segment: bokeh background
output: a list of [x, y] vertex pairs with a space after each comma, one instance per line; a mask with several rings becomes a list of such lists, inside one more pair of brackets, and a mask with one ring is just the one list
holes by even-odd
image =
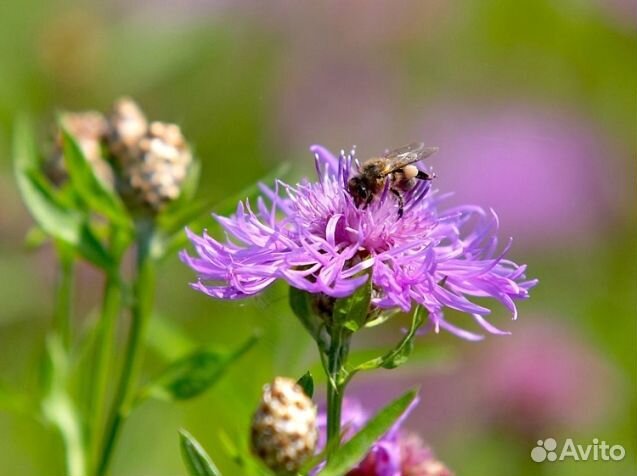
[[[414, 385], [421, 385], [422, 403], [407, 424], [429, 441], [443, 461], [460, 475], [635, 475], [637, 456], [636, 350], [637, 346], [637, 257], [635, 251], [635, 144], [637, 120], [637, 4], [631, 0], [327, 1], [323, 2], [166, 0], [86, 2], [24, 0], [0, 3], [0, 378], [4, 386], [31, 391], [41, 347], [51, 314], [54, 261], [50, 248], [27, 252], [23, 239], [32, 222], [18, 195], [11, 171], [10, 135], [15, 114], [26, 110], [46, 129], [56, 110], [106, 109], [122, 93], [136, 97], [151, 118], [179, 122], [204, 164], [200, 195], [220, 200], [250, 184], [282, 162], [291, 162], [296, 177], [313, 171], [308, 146], [318, 142], [336, 150], [356, 144], [362, 157], [418, 139], [441, 148], [429, 163], [437, 173], [436, 187], [456, 193], [450, 202], [473, 202], [499, 212], [502, 238], [515, 237], [511, 257], [529, 264], [529, 274], [541, 280], [513, 323], [503, 309], [495, 313], [491, 322], [514, 333], [508, 337], [493, 336], [472, 344], [444, 334], [422, 336], [412, 362], [398, 370], [361, 376], [350, 390], [373, 410]], [[214, 302], [186, 287], [193, 275], [174, 257], [162, 268], [157, 303], [161, 324], [152, 329], [146, 376], [192, 342], [232, 346], [258, 327], [264, 334], [259, 344], [208, 394], [183, 404], [148, 402], [129, 421], [114, 460], [113, 475], [185, 475], [178, 451], [177, 428], [187, 427], [208, 449], [226, 474], [238, 474], [220, 443], [219, 430], [242, 439], [262, 384], [276, 375], [297, 376], [317, 366], [315, 349], [286, 306], [286, 289], [276, 286], [264, 296], [241, 304]], [[60, 442], [54, 431], [29, 418], [4, 411], [0, 403], [0, 475], [62, 475]], [[627, 448], [622, 463], [594, 462], [531, 463], [529, 455], [538, 437], [589, 443], [595, 438]], [[78, 329], [94, 312], [102, 277], [89, 267], [81, 267], [77, 293]], [[359, 337], [357, 347], [388, 345], [399, 337], [402, 321]], [[472, 326], [457, 315], [456, 324]]]

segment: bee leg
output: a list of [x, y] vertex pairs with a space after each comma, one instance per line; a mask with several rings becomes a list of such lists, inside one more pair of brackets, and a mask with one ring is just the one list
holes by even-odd
[[416, 176], [417, 179], [424, 180], [431, 180], [433, 177], [421, 170], [419, 170]]
[[391, 187], [390, 191], [398, 198], [399, 205], [398, 214], [398, 219], [402, 218], [404, 211], [404, 200], [402, 194], [396, 189]]

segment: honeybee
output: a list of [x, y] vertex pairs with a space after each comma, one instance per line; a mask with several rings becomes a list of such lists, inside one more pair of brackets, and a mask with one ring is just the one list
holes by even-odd
[[427, 147], [422, 143], [414, 143], [389, 151], [381, 157], [376, 157], [365, 160], [359, 167], [359, 174], [349, 179], [348, 184], [348, 191], [353, 198], [357, 206], [361, 205], [368, 206], [374, 198], [382, 193], [389, 179], [389, 191], [397, 197], [399, 204], [398, 215], [400, 219], [403, 215], [404, 202], [403, 193], [412, 189], [416, 184], [416, 180], [431, 180], [433, 177], [418, 168], [413, 164], [428, 157], [438, 151], [438, 147]]

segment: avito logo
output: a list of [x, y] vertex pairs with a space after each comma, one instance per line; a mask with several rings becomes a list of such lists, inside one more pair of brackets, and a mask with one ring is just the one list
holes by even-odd
[[625, 456], [625, 450], [623, 446], [617, 444], [612, 446], [608, 444], [603, 440], [601, 442], [596, 438], [592, 439], [592, 444], [584, 445], [575, 443], [572, 438], [567, 438], [564, 442], [562, 448], [558, 450], [558, 442], [553, 438], [548, 438], [537, 441], [537, 446], [532, 449], [530, 456], [533, 461], [539, 463], [546, 461], [551, 462], [558, 461], [562, 461], [569, 458], [578, 461], [585, 461], [589, 460], [598, 461], [621, 461]]

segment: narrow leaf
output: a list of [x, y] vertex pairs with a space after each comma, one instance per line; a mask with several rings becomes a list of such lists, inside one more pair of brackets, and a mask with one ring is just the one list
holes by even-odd
[[27, 118], [23, 116], [18, 119], [14, 126], [13, 144], [14, 162], [15, 168], [22, 171], [37, 169], [40, 165], [38, 158], [37, 150], [31, 124]]
[[48, 234], [70, 243], [77, 243], [79, 239], [81, 223], [81, 216], [73, 211], [65, 209], [61, 203], [57, 200], [52, 190], [46, 186], [46, 180], [38, 180], [36, 177], [38, 169], [38, 163], [34, 145], [34, 140], [29, 126], [24, 122], [18, 122], [15, 127], [13, 148], [15, 173], [18, 186], [25, 204], [40, 227]]
[[406, 362], [413, 350], [414, 344], [414, 339], [418, 330], [425, 321], [425, 312], [421, 306], [418, 306], [412, 316], [411, 324], [409, 329], [395, 347], [381, 356], [362, 363], [353, 368], [351, 374], [364, 370], [370, 370], [383, 367], [381, 368], [391, 369], [399, 366]]
[[372, 328], [383, 324], [400, 312], [399, 310], [377, 310], [374, 316], [371, 317], [365, 324], [365, 328]]
[[221, 476], [220, 472], [214, 464], [209, 456], [197, 440], [189, 433], [182, 428], [179, 432], [182, 458], [190, 476]]
[[309, 398], [313, 398], [314, 388], [314, 382], [312, 374], [308, 370], [297, 382], [302, 388], [304, 392]]
[[73, 136], [64, 129], [62, 129], [64, 158], [69, 174], [72, 186], [83, 201], [91, 207], [94, 211], [102, 214], [107, 217], [114, 223], [130, 229], [132, 225], [125, 207], [116, 192], [104, 184], [96, 175]]
[[102, 269], [113, 272], [114, 262], [112, 257], [104, 247], [89, 225], [85, 220], [80, 229], [80, 237], [79, 242], [76, 246], [78, 253], [86, 259]]
[[414, 347], [414, 340], [417, 331], [425, 321], [424, 311], [422, 307], [418, 306], [412, 316], [412, 320], [410, 328], [398, 345], [383, 357], [382, 367], [388, 369], [396, 368], [407, 361]]
[[411, 390], [384, 408], [377, 414], [355, 435], [332, 454], [324, 469], [320, 473], [321, 476], [341, 476], [345, 474], [359, 463], [365, 456], [376, 441], [384, 435], [401, 416], [417, 396], [417, 390]]
[[13, 150], [14, 156], [15, 177], [24, 202], [36, 222], [42, 230], [51, 236], [69, 245], [85, 258], [100, 267], [107, 269], [112, 265], [112, 261], [108, 253], [93, 233], [85, 216], [78, 211], [68, 208], [40, 172], [30, 127], [26, 122], [20, 121], [15, 125]]
[[253, 335], [236, 349], [228, 354], [205, 348], [197, 350], [189, 354], [173, 363], [141, 393], [137, 403], [149, 396], [165, 400], [183, 400], [192, 398], [202, 393], [214, 385], [231, 365], [255, 345], [260, 337]]

